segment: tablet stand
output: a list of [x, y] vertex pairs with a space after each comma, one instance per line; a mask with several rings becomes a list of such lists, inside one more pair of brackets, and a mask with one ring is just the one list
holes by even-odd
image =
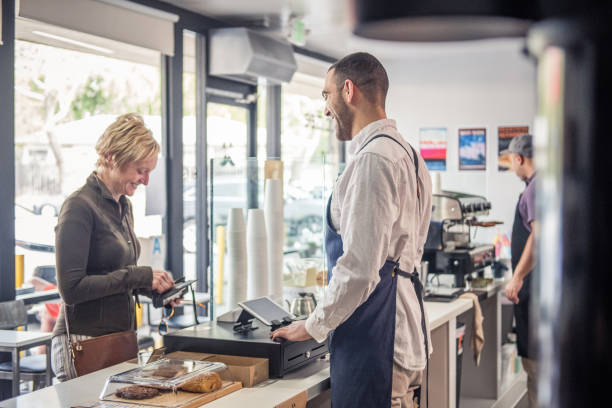
[[233, 327], [234, 332], [245, 334], [249, 332], [258, 328], [252, 326], [254, 316], [247, 311], [243, 309], [239, 315], [237, 323]]

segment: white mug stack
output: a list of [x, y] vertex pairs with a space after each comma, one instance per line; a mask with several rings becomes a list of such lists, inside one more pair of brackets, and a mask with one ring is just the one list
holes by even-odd
[[228, 215], [228, 223], [226, 236], [227, 244], [228, 262], [227, 281], [229, 285], [227, 304], [231, 309], [236, 308], [238, 303], [247, 299], [247, 260], [246, 227], [242, 208], [232, 208]]
[[269, 288], [268, 293], [273, 300], [277, 302], [282, 302], [283, 276], [283, 260], [284, 232], [283, 189], [282, 180], [278, 179], [265, 179], [264, 207], [266, 228], [268, 239], [268, 246], [267, 250], [269, 266], [268, 279]]
[[249, 209], [247, 223], [247, 274], [248, 278], [247, 289], [247, 295], [248, 299], [252, 299], [269, 295], [268, 274], [268, 262], [267, 237], [264, 210], [260, 209]]

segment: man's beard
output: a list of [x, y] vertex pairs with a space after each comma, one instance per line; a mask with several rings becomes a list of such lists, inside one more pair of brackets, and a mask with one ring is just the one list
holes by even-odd
[[336, 122], [336, 136], [338, 140], [343, 141], [347, 141], [352, 140], [352, 127], [354, 115], [348, 108], [344, 101], [339, 101], [335, 114]]

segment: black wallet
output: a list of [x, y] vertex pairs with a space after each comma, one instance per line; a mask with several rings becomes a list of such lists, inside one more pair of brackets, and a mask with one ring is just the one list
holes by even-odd
[[196, 280], [190, 280], [186, 281], [180, 281], [175, 282], [175, 287], [172, 288], [161, 294], [153, 291], [152, 296], [152, 303], [155, 308], [160, 308], [167, 305], [170, 301], [182, 297], [189, 288], [192, 283], [196, 282]]

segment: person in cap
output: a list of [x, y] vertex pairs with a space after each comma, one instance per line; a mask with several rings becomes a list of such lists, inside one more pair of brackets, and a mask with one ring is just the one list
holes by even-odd
[[520, 196], [516, 207], [511, 240], [511, 260], [513, 275], [505, 289], [506, 297], [514, 303], [514, 312], [517, 337], [517, 343], [518, 353], [528, 377], [528, 397], [530, 407], [536, 407], [537, 397], [537, 361], [534, 348], [530, 346], [529, 322], [530, 306], [530, 297], [533, 273], [535, 266], [535, 239], [534, 234], [535, 212], [535, 182], [536, 174], [533, 157], [532, 135], [526, 134], [513, 138], [507, 150], [501, 152], [501, 154], [510, 154], [511, 169], [527, 186]]
[[325, 115], [335, 120], [337, 139], [350, 142], [348, 147], [351, 158], [342, 174], [337, 180], [327, 208], [326, 248], [329, 276], [328, 288], [308, 320], [295, 322], [272, 333], [273, 338], [284, 338], [295, 341], [313, 338], [321, 343], [330, 335], [330, 362], [331, 400], [333, 408], [352, 407], [413, 407], [413, 396], [419, 392], [431, 345], [422, 302], [422, 285], [415, 270], [421, 259], [430, 221], [432, 202], [431, 180], [423, 160], [398, 131], [394, 121], [386, 117], [385, 102], [388, 86], [388, 77], [382, 64], [371, 54], [355, 53], [345, 57], [331, 66], [327, 74], [322, 94], [326, 102]]

